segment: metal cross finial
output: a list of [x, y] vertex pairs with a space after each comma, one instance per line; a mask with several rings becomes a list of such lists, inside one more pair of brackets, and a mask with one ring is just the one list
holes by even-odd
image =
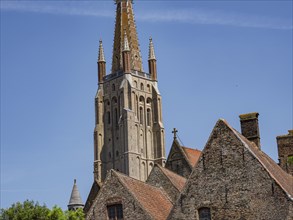
[[177, 134], [178, 130], [175, 128], [174, 127], [172, 132], [174, 135], [174, 139], [177, 139]]

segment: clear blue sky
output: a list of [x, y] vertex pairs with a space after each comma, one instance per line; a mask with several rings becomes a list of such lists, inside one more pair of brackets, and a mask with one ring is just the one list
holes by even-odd
[[[8, 207], [14, 202], [29, 199], [45, 203], [50, 207], [56, 204], [66, 209], [75, 177], [84, 203], [93, 181], [93, 165], [94, 98], [97, 87], [97, 72], [96, 63], [99, 38], [103, 39], [107, 63], [107, 71], [110, 72], [114, 30], [115, 6], [113, 0], [103, 1], [0, 1], [1, 7], [1, 207]], [[219, 118], [225, 118], [235, 129], [240, 130], [238, 114], [256, 111], [260, 113], [260, 128], [262, 149], [277, 161], [276, 135], [287, 134], [287, 129], [292, 129], [292, 1], [150, 1], [136, 0], [134, 5], [136, 21], [145, 70], [147, 69], [148, 37], [153, 36], [158, 68], [159, 87], [163, 98], [163, 113], [168, 153], [172, 140], [172, 128], [177, 127], [179, 136], [185, 146], [202, 149], [205, 144], [214, 125]]]

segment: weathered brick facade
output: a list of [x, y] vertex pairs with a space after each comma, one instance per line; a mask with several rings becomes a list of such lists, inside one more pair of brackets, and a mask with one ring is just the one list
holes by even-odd
[[198, 210], [203, 207], [210, 208], [211, 214], [211, 219], [270, 219], [274, 220], [279, 219], [292, 219], [293, 215], [292, 211], [293, 207], [293, 178], [281, 170], [271, 159], [245, 138], [233, 129], [223, 120], [219, 120], [214, 129], [203, 151], [200, 159], [187, 182], [180, 196], [167, 219], [198, 219]]
[[123, 207], [123, 215], [125, 219], [151, 219], [151, 217], [147, 214], [145, 212], [140, 206], [129, 192], [128, 192], [115, 174], [110, 174], [105, 182], [105, 187], [102, 187], [102, 189], [99, 193], [93, 204], [92, 209], [90, 209], [87, 215], [86, 219], [108, 219], [107, 212], [107, 205], [117, 204], [121, 203]]
[[156, 219], [165, 219], [170, 211], [172, 205], [171, 201], [164, 191], [160, 189], [147, 184], [141, 181], [132, 178], [117, 172], [111, 169], [108, 174], [104, 184], [93, 203], [91, 208], [86, 215], [86, 219], [90, 220], [99, 219], [108, 219], [108, 214], [107, 207], [113, 205], [118, 204], [122, 205], [123, 211], [123, 219], [135, 219], [139, 220]]
[[145, 182], [156, 187], [164, 189], [164, 190], [168, 195], [171, 199], [174, 204], [176, 200], [177, 200], [184, 185], [185, 185], [186, 179], [172, 172], [166, 168], [161, 167], [161, 166], [156, 164], [153, 169], [149, 176], [147, 181]]

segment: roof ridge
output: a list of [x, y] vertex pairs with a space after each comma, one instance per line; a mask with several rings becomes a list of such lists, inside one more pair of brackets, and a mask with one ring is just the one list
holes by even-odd
[[175, 142], [180, 151], [184, 154], [183, 155], [185, 158], [187, 162], [191, 169], [193, 169], [193, 167], [187, 155], [184, 150], [182, 145], [175, 139], [173, 142], [174, 143]]
[[[226, 126], [230, 129], [249, 151], [259, 162], [265, 169], [267, 173], [271, 176], [283, 190], [292, 201], [293, 199], [293, 190], [288, 192], [288, 189], [283, 185], [288, 185], [284, 182], [279, 181], [278, 177], [271, 173], [269, 166], [274, 168], [277, 167], [278, 171], [279, 172], [287, 178], [293, 182], [293, 176], [292, 176], [284, 171], [264, 152], [259, 149], [255, 144], [256, 143], [251, 142], [241, 134], [235, 129], [227, 123], [224, 119], [220, 119], [221, 121], [225, 123]], [[255, 148], [258, 152], [264, 156], [263, 158], [268, 162], [268, 165], [264, 164], [264, 163], [261, 159], [251, 148], [251, 147]], [[274, 164], [273, 166], [271, 163], [272, 161]]]
[[193, 169], [193, 168], [198, 162], [200, 156], [202, 152], [203, 151], [199, 151], [201, 150], [191, 148], [185, 147], [182, 146], [182, 149], [186, 155], [189, 163], [191, 164], [191, 169]]
[[169, 172], [173, 175], [176, 175], [174, 176], [181, 178], [179, 179], [183, 179], [185, 180], [185, 184], [187, 179], [170, 170], [166, 168], [161, 166], [162, 165], [156, 164], [155, 163], [155, 167], [157, 165], [163, 172], [164, 175], [170, 180], [173, 185], [179, 192], [180, 193], [182, 189], [179, 189], [177, 184], [175, 184], [172, 178], [165, 173], [165, 171]]
[[184, 146], [180, 146], [183, 148], [189, 149], [197, 151], [201, 151], [199, 149], [195, 148], [188, 147]]
[[114, 172], [112, 173], [115, 174], [117, 177], [120, 183], [126, 188], [127, 188], [129, 193], [134, 197], [136, 201], [145, 212], [146, 213], [151, 217], [153, 217], [145, 208], [140, 202], [134, 193], [130, 190], [129, 189], [123, 180], [121, 180], [121, 176], [128, 177], [132, 179], [135, 179], [129, 176], [126, 176], [126, 175], [116, 171], [112, 169], [111, 170], [110, 172]]
[[168, 200], [171, 204], [173, 207], [173, 203], [172, 201], [169, 197], [164, 190], [158, 187], [156, 187], [146, 183], [146, 182], [141, 181], [114, 170], [111, 170], [118, 178], [121, 184], [128, 189], [128, 191], [135, 199], [141, 207], [151, 218], [156, 219], [152, 212], [151, 214], [147, 208], [143, 205], [137, 197], [127, 185], [122, 178], [127, 178], [135, 181], [146, 186], [158, 191], [162, 193], [167, 200], [168, 198]]

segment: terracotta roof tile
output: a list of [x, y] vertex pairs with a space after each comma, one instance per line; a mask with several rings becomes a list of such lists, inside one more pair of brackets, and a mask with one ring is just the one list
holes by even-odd
[[186, 182], [186, 178], [183, 177], [173, 172], [166, 168], [161, 167], [163, 166], [157, 165], [162, 171], [169, 179], [176, 188], [181, 192]]
[[182, 146], [182, 148], [187, 157], [187, 158], [192, 166], [193, 167], [194, 167], [198, 160], [201, 154], [201, 151], [199, 150], [186, 147]]
[[255, 158], [259, 161], [269, 174], [284, 191], [288, 196], [292, 201], [293, 199], [293, 176], [287, 173], [266, 154], [262, 151], [252, 142], [251, 142], [228, 124], [225, 120], [222, 120], [235, 134], [242, 142], [247, 149], [253, 154]]
[[117, 175], [120, 180], [124, 186], [128, 188], [128, 189], [142, 206], [146, 212], [150, 215], [155, 219], [161, 220], [162, 219], [166, 219], [172, 207], [172, 204], [167, 195], [160, 189], [153, 186], [149, 185], [144, 182], [135, 179], [114, 171]]

